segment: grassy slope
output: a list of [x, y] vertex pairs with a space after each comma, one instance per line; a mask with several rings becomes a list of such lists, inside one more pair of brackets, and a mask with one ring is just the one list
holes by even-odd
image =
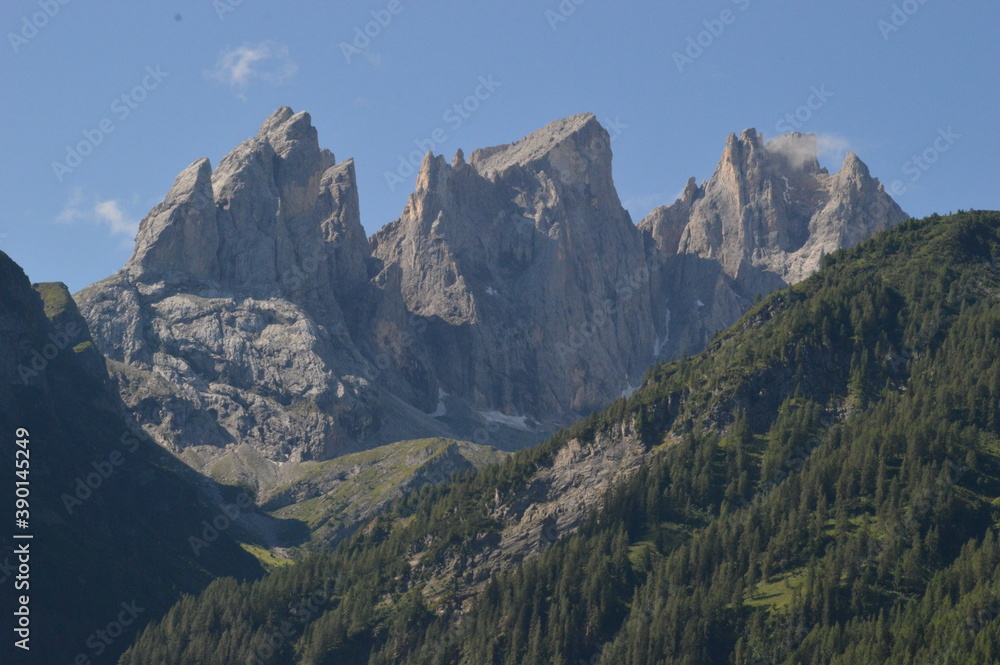
[[427, 482], [442, 483], [457, 472], [478, 468], [502, 460], [506, 454], [485, 446], [442, 438], [398, 442], [322, 462], [304, 462], [284, 471], [293, 479], [273, 492], [265, 507], [275, 517], [298, 520], [306, 524], [312, 532], [311, 543], [315, 545], [334, 542], [342, 538], [393, 500]]

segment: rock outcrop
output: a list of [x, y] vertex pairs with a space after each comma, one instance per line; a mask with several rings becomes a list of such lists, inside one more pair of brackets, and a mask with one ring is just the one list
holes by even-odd
[[649, 312], [649, 277], [640, 234], [620, 203], [612, 181], [610, 138], [591, 113], [557, 121], [513, 144], [474, 151], [467, 163], [460, 152], [450, 166], [439, 156], [428, 155], [421, 166], [416, 188], [400, 218], [373, 236], [374, 255], [387, 270], [398, 269], [406, 308], [429, 322], [422, 338], [447, 394], [469, 396], [473, 409], [554, 424], [595, 408], [637, 383], [652, 359], [654, 328]]
[[[132, 257], [120, 273], [76, 295], [125, 400], [154, 438], [199, 469], [223, 478], [248, 476], [277, 481], [275, 467], [286, 461], [324, 459], [369, 445], [389, 425], [432, 435], [445, 432], [415, 410], [388, 400], [374, 382], [375, 375], [392, 378], [396, 366], [376, 367], [353, 340], [369, 336], [369, 302], [377, 302], [367, 275], [370, 250], [361, 224], [353, 161], [337, 162], [331, 152], [321, 149], [308, 115], [283, 108], [267, 119], [257, 136], [239, 146], [213, 171], [207, 159], [198, 160], [179, 175], [165, 199], [142, 221]], [[408, 383], [402, 393], [413, 401], [414, 390]], [[428, 404], [436, 401], [436, 391], [422, 400]]]
[[849, 152], [839, 173], [831, 174], [818, 163], [816, 136], [790, 133], [767, 142], [753, 129], [729, 137], [720, 162], [712, 178], [700, 187], [690, 180], [681, 198], [671, 206], [656, 209], [638, 225], [644, 234], [651, 262], [661, 267], [657, 292], [663, 295], [655, 314], [669, 320], [669, 334], [660, 351], [664, 358], [702, 350], [713, 333], [731, 325], [747, 310], [755, 297], [803, 280], [817, 270], [824, 255], [855, 244], [908, 218], [855, 154]]
[[823, 254], [851, 245], [906, 218], [860, 161], [850, 154], [839, 174], [829, 174], [817, 164], [815, 137], [793, 134], [766, 143], [753, 129], [730, 138], [715, 176], [699, 187], [692, 178], [677, 203], [654, 211], [637, 227], [620, 203], [612, 178], [610, 138], [591, 113], [559, 120], [514, 143], [455, 155], [451, 163], [428, 153], [403, 214], [368, 240], [361, 225], [354, 163], [321, 148], [309, 115], [281, 108], [213, 170], [207, 159], [197, 160], [182, 172], [165, 198], [141, 223], [133, 256], [119, 273], [78, 293], [76, 299], [124, 400], [153, 439], [216, 480], [254, 487], [261, 497], [294, 480], [287, 469], [402, 440], [441, 436], [511, 449], [538, 442], [555, 429], [633, 389], [652, 361], [702, 349], [712, 333], [735, 322], [757, 296], [800, 280], [816, 269]]

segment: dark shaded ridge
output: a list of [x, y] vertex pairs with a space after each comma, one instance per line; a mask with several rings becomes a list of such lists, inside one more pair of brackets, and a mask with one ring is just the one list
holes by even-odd
[[[30, 653], [14, 648], [10, 634], [3, 641], [0, 662], [67, 663], [84, 653], [95, 663], [113, 662], [145, 624], [159, 617], [185, 593], [198, 593], [212, 578], [226, 574], [249, 580], [262, 574], [260, 566], [225, 533], [197, 554], [188, 538], [204, 533], [203, 520], [211, 521], [219, 512], [196, 476], [129, 424], [84, 322], [63, 284], [30, 284], [20, 268], [0, 252], [0, 432], [0, 454], [5, 461], [2, 494], [13, 502], [16, 482], [28, 481], [28, 528], [17, 532], [33, 535], [31, 541], [11, 539], [13, 524], [3, 533], [0, 562], [5, 572], [13, 562], [15, 574], [0, 574], [3, 615], [13, 617], [15, 600], [23, 593], [30, 595], [31, 621]], [[30, 554], [30, 587], [14, 578], [21, 555], [13, 552], [27, 543]], [[118, 621], [119, 615], [126, 617], [119, 638], [108, 641], [95, 633]], [[236, 498], [223, 490], [224, 501], [231, 502]]]

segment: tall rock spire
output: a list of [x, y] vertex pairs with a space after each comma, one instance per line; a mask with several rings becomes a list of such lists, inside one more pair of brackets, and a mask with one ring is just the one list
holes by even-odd
[[793, 133], [767, 141], [754, 129], [728, 138], [717, 169], [703, 188], [694, 188], [690, 181], [683, 198], [670, 206], [656, 209], [639, 224], [646, 237], [653, 261], [670, 270], [669, 285], [660, 286], [673, 304], [668, 306], [672, 322], [671, 343], [663, 349], [668, 354], [700, 350], [714, 331], [730, 326], [756, 296], [809, 277], [818, 268], [823, 255], [852, 245], [908, 218], [856, 155], [849, 153], [840, 172], [832, 175], [819, 165], [816, 135]]
[[649, 276], [638, 231], [620, 203], [611, 176], [610, 138], [592, 114], [581, 114], [552, 123], [515, 143], [478, 150], [449, 166], [441, 156], [426, 156], [415, 189], [401, 217], [373, 237], [374, 255], [386, 266], [400, 270], [402, 292], [408, 309], [432, 321], [425, 338], [445, 392], [472, 396], [473, 407], [517, 417], [562, 419], [574, 412], [584, 413], [638, 383], [651, 358], [654, 334], [649, 314]]
[[256, 136], [238, 146], [212, 171], [207, 159], [198, 160], [179, 175], [167, 197], [141, 222], [134, 253], [125, 270], [138, 281], [153, 281], [163, 278], [199, 279], [242, 292], [264, 295], [280, 295], [334, 308], [333, 296], [344, 297], [351, 288], [361, 288], [367, 281], [365, 261], [369, 251], [360, 218], [356, 181], [352, 160], [337, 165], [333, 153], [320, 148], [309, 114], [282, 107], [267, 119]]

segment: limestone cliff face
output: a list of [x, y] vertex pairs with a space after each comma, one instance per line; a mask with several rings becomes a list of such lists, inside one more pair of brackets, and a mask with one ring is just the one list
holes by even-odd
[[361, 225], [353, 159], [337, 164], [332, 152], [319, 148], [317, 133], [306, 112], [295, 114], [285, 106], [267, 119], [257, 136], [234, 149], [213, 172], [207, 159], [199, 159], [178, 176], [166, 199], [142, 221], [134, 252], [124, 271], [131, 280], [148, 283], [175, 278], [204, 280], [231, 291], [279, 296], [335, 316], [341, 302], [361, 289], [368, 283], [365, 262], [368, 252], [366, 236]]
[[434, 363], [444, 392], [470, 396], [473, 408], [552, 423], [594, 409], [638, 382], [652, 358], [654, 328], [649, 311], [649, 276], [641, 236], [620, 203], [611, 176], [610, 137], [591, 114], [581, 114], [551, 124], [516, 143], [475, 151], [467, 163], [460, 151], [450, 166], [442, 157], [426, 156], [415, 189], [401, 217], [373, 237], [374, 254], [388, 270], [398, 268], [405, 307], [430, 323], [422, 337]]
[[464, 439], [511, 449], [538, 442], [554, 429], [632, 389], [653, 360], [701, 350], [714, 332], [733, 324], [757, 296], [804, 278], [817, 268], [823, 254], [857, 242], [906, 218], [860, 161], [850, 154], [839, 173], [829, 174], [817, 164], [815, 137], [793, 134], [766, 143], [753, 129], [730, 137], [715, 175], [700, 187], [692, 178], [678, 202], [655, 210], [637, 227], [622, 207], [612, 180], [610, 138], [591, 113], [576, 115], [550, 124], [515, 143], [458, 154], [451, 163], [428, 154], [402, 215], [368, 240], [361, 224], [354, 163], [321, 148], [309, 115], [282, 107], [213, 169], [207, 159], [196, 160], [179, 175], [166, 197], [141, 223], [133, 255], [119, 273], [80, 292], [75, 298], [123, 399], [153, 438], [196, 468], [224, 481], [256, 486], [261, 496], [292, 480], [287, 471], [298, 462], [318, 461], [396, 441], [425, 437]]
[[249, 473], [287, 460], [326, 459], [376, 436], [386, 417], [383, 401], [372, 381], [375, 371], [351, 338], [368, 328], [362, 305], [368, 301], [368, 244], [360, 220], [353, 161], [337, 163], [331, 152], [321, 149], [308, 115], [281, 108], [266, 121], [257, 136], [234, 149], [213, 172], [207, 159], [198, 160], [179, 175], [165, 199], [142, 221], [132, 257], [120, 273], [79, 293], [77, 298], [129, 406], [160, 443], [181, 454], [197, 468], [210, 471], [220, 463], [228, 474], [234, 466]]
[[666, 298], [656, 305], [665, 308], [662, 314], [670, 319], [669, 336], [661, 350], [668, 356], [701, 350], [714, 332], [733, 324], [757, 296], [803, 280], [817, 270], [823, 255], [853, 245], [908, 218], [855, 154], [849, 152], [840, 171], [832, 175], [818, 165], [816, 136], [790, 133], [767, 142], [753, 129], [739, 135], [731, 135], [713, 177], [699, 188], [690, 180], [682, 198], [672, 205], [656, 209], [640, 223], [651, 261], [661, 264], [663, 281], [657, 287]]

